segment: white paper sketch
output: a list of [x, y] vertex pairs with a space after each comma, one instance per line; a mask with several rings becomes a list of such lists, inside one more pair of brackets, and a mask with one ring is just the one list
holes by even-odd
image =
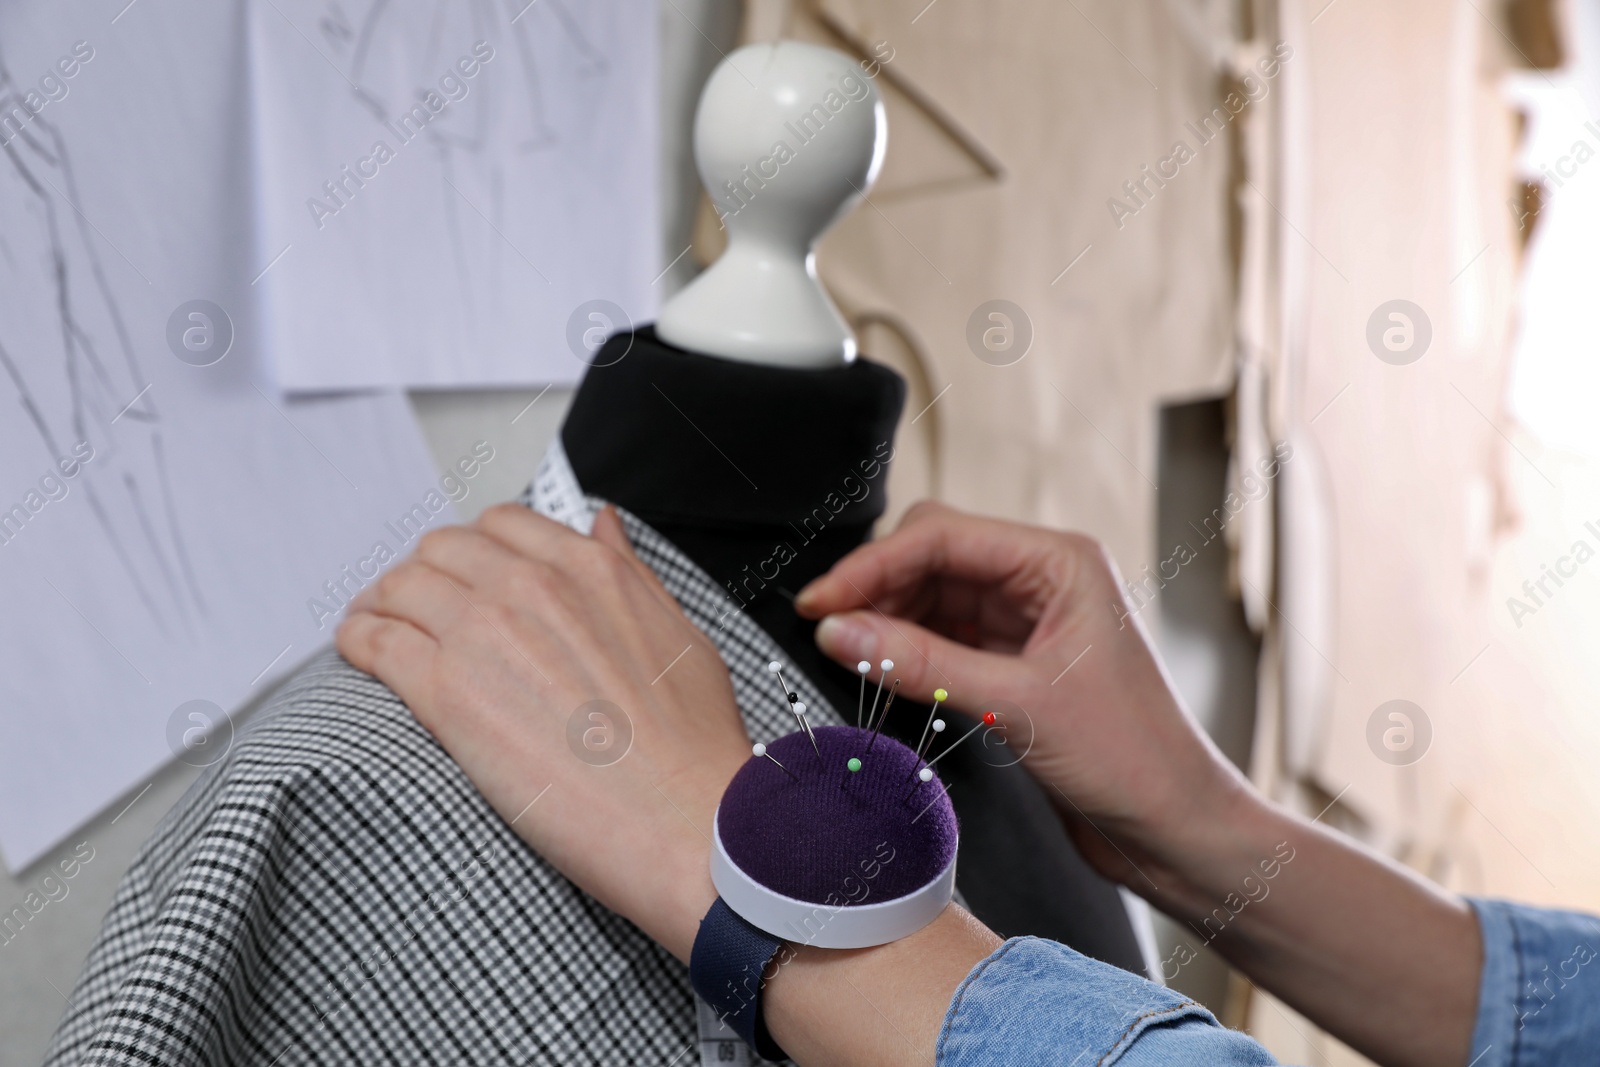
[[[13, 312], [0, 321], [0, 367], [38, 447], [25, 451], [50, 481], [30, 491], [46, 498], [70, 492], [72, 466], [94, 471], [81, 482], [100, 545], [111, 555], [153, 623], [164, 631], [194, 634], [207, 609], [173, 506], [173, 492], [161, 403], [144, 386], [150, 382], [107, 276], [105, 257], [115, 255], [69, 204], [80, 194], [71, 151], [46, 109], [25, 124], [8, 129], [0, 159], [0, 273]], [[0, 515], [0, 543], [22, 536], [34, 513], [24, 502], [6, 502]], [[0, 55], [0, 114], [15, 115], [30, 87], [19, 85]]]
[[[22, 867], [174, 757], [174, 736], [186, 745], [198, 730], [183, 708], [236, 706], [329, 641], [331, 629], [306, 609], [349, 560], [361, 558], [439, 484], [404, 398], [395, 392], [285, 400], [267, 383], [254, 278], [262, 265], [248, 165], [254, 154], [244, 11], [234, 5], [136, 5], [119, 17], [96, 6], [17, 0], [0, 7], [0, 604], [0, 850], [13, 870]], [[423, 511], [429, 522], [448, 521], [447, 507]], [[193, 350], [225, 335], [215, 354]], [[197, 303], [216, 313], [192, 319]]]
[[[284, 339], [274, 367], [284, 389], [309, 390], [373, 385], [466, 386], [574, 381], [584, 367], [565, 339], [568, 318], [586, 300], [608, 299], [627, 309], [634, 322], [653, 317], [658, 269], [656, 7], [644, 0], [520, 0], [286, 0], [253, 13], [260, 53], [254, 72], [262, 113], [262, 200], [269, 252], [284, 258], [266, 277], [272, 331]], [[338, 282], [351, 276], [373, 280], [361, 293], [347, 293]]]

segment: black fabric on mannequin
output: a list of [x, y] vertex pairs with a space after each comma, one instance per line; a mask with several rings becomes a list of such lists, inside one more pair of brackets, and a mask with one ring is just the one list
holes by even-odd
[[[671, 540], [726, 590], [728, 612], [743, 612], [765, 630], [847, 719], [858, 702], [859, 676], [825, 658], [813, 643], [814, 625], [793, 612], [793, 594], [866, 539], [887, 505], [887, 465], [906, 390], [897, 373], [864, 359], [825, 371], [759, 366], [692, 353], [667, 345], [646, 328], [613, 337], [597, 352], [567, 414], [560, 438], [582, 490], [624, 506]], [[1043, 788], [1019, 765], [1004, 766], [1014, 755], [969, 743], [938, 765], [963, 828], [957, 886], [976, 915], [1003, 936], [1034, 935], [1059, 940], [1088, 955], [1143, 975], [1143, 960], [1116, 888], [1089, 868], [1071, 844]], [[914, 745], [926, 719], [926, 708], [902, 704], [884, 730]], [[967, 732], [960, 715], [950, 715], [950, 739]]]

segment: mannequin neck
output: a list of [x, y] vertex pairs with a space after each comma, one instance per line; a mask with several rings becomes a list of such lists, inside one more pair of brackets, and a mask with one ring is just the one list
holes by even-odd
[[810, 251], [803, 244], [734, 229], [724, 255], [664, 305], [658, 327], [660, 339], [685, 350], [759, 365], [816, 369], [839, 366], [855, 359], [856, 347], [851, 331], [821, 286]]

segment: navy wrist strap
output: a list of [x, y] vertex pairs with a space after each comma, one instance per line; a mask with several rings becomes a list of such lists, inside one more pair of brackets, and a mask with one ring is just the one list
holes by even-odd
[[765, 1060], [781, 1060], [787, 1057], [768, 1032], [761, 1014], [763, 971], [785, 943], [742, 919], [719, 897], [701, 921], [691, 954], [690, 977], [694, 989], [741, 1038]]

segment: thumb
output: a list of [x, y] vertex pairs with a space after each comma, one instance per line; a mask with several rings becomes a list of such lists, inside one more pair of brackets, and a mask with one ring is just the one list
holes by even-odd
[[677, 601], [661, 582], [657, 574], [637, 556], [618, 512], [610, 505], [605, 505], [596, 516], [591, 531], [591, 538], [617, 551], [629, 565], [644, 579], [646, 585], [674, 610], [681, 611]]
[[854, 671], [861, 660], [871, 663], [868, 678], [878, 676], [882, 659], [894, 661], [888, 676], [901, 679], [903, 695], [920, 699], [930, 699], [936, 687], [948, 690], [950, 707], [969, 711], [1005, 689], [1009, 681], [1014, 686], [1019, 664], [1015, 656], [986, 652], [955, 642], [907, 620], [890, 618], [877, 612], [855, 611], [829, 615], [817, 626], [816, 644], [827, 656]]
[[591, 530], [592, 538], [619, 552], [631, 562], [637, 562], [637, 558], [618, 513], [612, 505], [606, 505], [596, 514]]

